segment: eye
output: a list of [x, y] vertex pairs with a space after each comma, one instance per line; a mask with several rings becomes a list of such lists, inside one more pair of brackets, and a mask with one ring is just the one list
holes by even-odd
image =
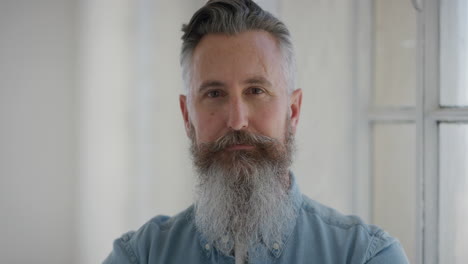
[[210, 90], [212, 91], [208, 91], [206, 95], [211, 98], [216, 98], [221, 96], [222, 95], [221, 91], [217, 90]]
[[253, 87], [249, 89], [249, 93], [256, 95], [262, 94], [266, 92], [262, 89], [257, 87]]

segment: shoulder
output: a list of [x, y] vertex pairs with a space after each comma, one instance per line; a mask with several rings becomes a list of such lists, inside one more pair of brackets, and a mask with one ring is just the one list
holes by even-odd
[[[320, 237], [320, 240], [329, 243], [324, 247], [337, 248], [341, 247], [342, 251], [348, 254], [357, 254], [362, 256], [361, 260], [364, 264], [383, 252], [387, 250], [398, 251], [398, 254], [404, 256], [404, 252], [398, 240], [393, 237], [388, 233], [378, 226], [367, 224], [358, 216], [350, 215], [345, 215], [336, 210], [321, 204], [303, 195], [303, 202], [300, 216], [301, 224], [301, 228], [310, 229], [316, 236]], [[407, 263], [405, 262], [397, 262], [400, 263]]]
[[334, 227], [345, 230], [355, 228], [357, 227], [362, 228], [370, 234], [377, 232], [379, 230], [374, 226], [365, 224], [363, 220], [357, 216], [353, 215], [345, 215], [341, 213], [335, 209], [331, 208], [311, 199], [303, 194], [303, 199], [302, 210], [306, 217], [313, 218], [318, 221], [330, 227]]
[[189, 233], [195, 233], [195, 229], [192, 223], [193, 205], [184, 211], [172, 217], [161, 215], [154, 217], [147, 222], [136, 231], [132, 231], [125, 233], [119, 238], [116, 239], [113, 244], [113, 250], [104, 262], [105, 264], [124, 263], [146, 263], [150, 255], [163, 248], [167, 248], [167, 243], [176, 243], [178, 242], [173, 240], [187, 235]]

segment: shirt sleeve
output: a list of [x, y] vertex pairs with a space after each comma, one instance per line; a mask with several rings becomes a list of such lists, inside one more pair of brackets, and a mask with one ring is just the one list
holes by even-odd
[[398, 241], [395, 241], [395, 242], [384, 248], [366, 262], [366, 264], [408, 264], [409, 262], [401, 245]]
[[103, 264], [138, 264], [138, 260], [131, 246], [130, 240], [134, 234], [134, 232], [128, 232], [119, 238], [114, 241], [112, 251], [109, 255], [103, 262]]

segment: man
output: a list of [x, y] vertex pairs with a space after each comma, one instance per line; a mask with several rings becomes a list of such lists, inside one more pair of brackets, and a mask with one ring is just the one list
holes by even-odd
[[367, 225], [355, 216], [345, 216], [300, 194], [293, 175], [289, 170], [294, 149], [294, 138], [300, 115], [302, 91], [295, 88], [294, 55], [289, 33], [284, 24], [249, 0], [212, 0], [194, 14], [190, 22], [183, 27], [181, 62], [187, 95], [180, 95], [180, 105], [187, 135], [192, 140], [191, 152], [198, 177], [196, 200], [193, 206], [173, 217], [159, 216], [151, 220], [137, 231], [125, 234], [114, 242], [114, 249], [104, 263], [344, 263], [408, 263], [399, 242], [377, 227]]

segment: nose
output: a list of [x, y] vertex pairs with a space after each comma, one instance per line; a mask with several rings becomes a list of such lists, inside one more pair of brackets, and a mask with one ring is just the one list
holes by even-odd
[[237, 98], [233, 98], [229, 104], [228, 117], [227, 125], [230, 129], [235, 130], [239, 130], [246, 129], [248, 126], [248, 106], [242, 100], [242, 99]]

